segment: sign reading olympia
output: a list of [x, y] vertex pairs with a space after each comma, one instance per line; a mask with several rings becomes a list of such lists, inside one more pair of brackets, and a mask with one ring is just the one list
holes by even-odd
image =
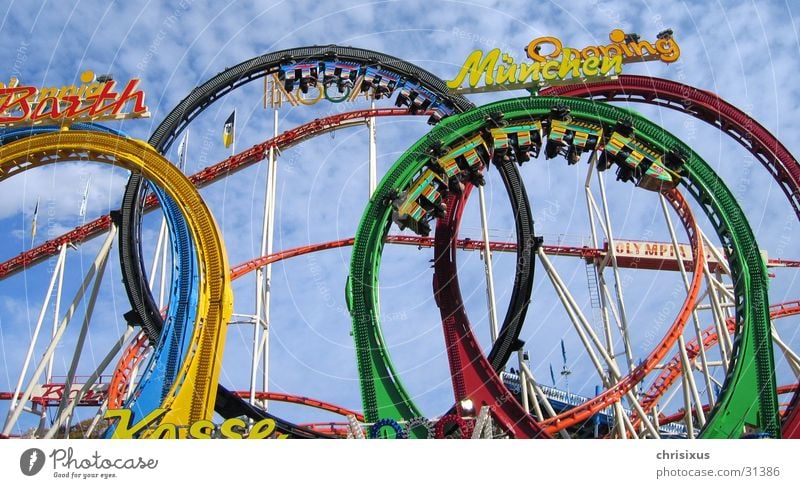
[[88, 70], [80, 75], [81, 86], [71, 85], [59, 87], [46, 87], [38, 88], [21, 84], [17, 78], [11, 78], [7, 84], [0, 82], [0, 127], [64, 124], [76, 122], [85, 122], [149, 117], [150, 113], [145, 103], [145, 93], [137, 88], [140, 80], [136, 78], [129, 80], [121, 91], [116, 90], [117, 82], [107, 76], [96, 77], [92, 71]]

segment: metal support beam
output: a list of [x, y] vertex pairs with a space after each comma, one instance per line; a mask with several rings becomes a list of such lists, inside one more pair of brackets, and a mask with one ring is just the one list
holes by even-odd
[[[367, 124], [369, 135], [369, 152], [368, 157], [369, 175], [368, 188], [369, 192], [368, 199], [372, 196], [377, 186], [377, 152], [376, 129], [376, 117], [370, 117], [367, 122]], [[375, 101], [373, 97], [371, 101], [371, 109], [375, 110]]]
[[489, 316], [491, 340], [494, 345], [498, 335], [498, 328], [496, 308], [495, 291], [493, 276], [492, 262], [488, 226], [488, 220], [486, 210], [484, 185], [478, 186], [482, 230], [482, 234], [484, 245], [483, 252], [486, 282], [487, 297]]
[[[24, 406], [30, 399], [40, 377], [46, 368], [48, 363], [68, 326], [92, 280], [97, 275], [100, 268], [106, 261], [116, 233], [116, 226], [112, 226], [93, 263], [76, 293], [73, 300], [50, 343], [45, 351], [41, 360], [20, 398], [19, 403], [6, 421], [2, 434], [8, 436], [21, 415]], [[98, 275], [97, 280], [102, 278]]]
[[[64, 266], [67, 246], [62, 244], [56, 266], [53, 271], [51, 279], [35, 326], [17, 383], [12, 397], [10, 403], [8, 418], [10, 418], [11, 414], [16, 408], [18, 404], [18, 398], [31, 361], [34, 349], [36, 345], [41, 328], [59, 275], [63, 278], [62, 270]], [[56, 318], [58, 313], [56, 310]]]
[[[662, 209], [668, 228], [674, 251], [686, 292], [690, 292], [690, 284], [678, 243], [675, 230], [672, 222], [666, 200], [662, 194], [659, 194], [659, 198]], [[707, 397], [709, 404], [713, 406], [714, 400], [705, 348], [699, 347], [700, 367], [705, 381]], [[703, 344], [703, 337], [699, 319], [695, 308], [692, 312], [693, 325], [698, 344]], [[687, 356], [683, 334], [679, 339], [679, 346], [681, 350], [681, 356], [682, 366], [688, 369], [688, 354]], [[699, 395], [696, 395], [697, 390], [693, 375], [689, 374], [692, 379], [691, 387], [695, 401], [698, 406], [703, 406], [699, 401]], [[705, 419], [703, 415], [700, 426], [705, 425]]]
[[74, 410], [81, 399], [97, 381], [133, 333], [133, 328], [129, 325], [120, 337], [86, 381], [83, 385], [81, 389], [74, 398], [69, 399], [69, 390], [65, 388], [64, 394], [61, 400], [62, 406], [66, 398], [68, 402], [65, 408], [59, 408], [56, 421], [54, 421], [51, 427], [44, 436], [45, 439], [52, 439], [60, 427], [65, 426], [66, 430], [65, 438], [69, 437], [69, 428]]
[[[259, 363], [262, 367], [262, 380], [261, 391], [269, 391], [269, 343], [270, 315], [271, 281], [272, 265], [268, 264], [256, 270], [256, 303], [250, 385], [250, 403], [255, 405], [257, 401], [255, 397]], [[269, 147], [268, 170], [266, 178], [265, 202], [262, 226], [261, 256], [273, 254], [274, 229], [277, 183], [277, 153], [274, 146]], [[273, 137], [277, 137], [279, 122], [278, 111], [276, 107], [273, 111]], [[260, 401], [262, 408], [266, 410], [269, 402], [265, 399]]]

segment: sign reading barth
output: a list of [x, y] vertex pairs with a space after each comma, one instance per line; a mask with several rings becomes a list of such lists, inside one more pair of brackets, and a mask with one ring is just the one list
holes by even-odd
[[150, 113], [145, 103], [145, 93], [138, 88], [140, 80], [136, 78], [129, 80], [121, 91], [116, 91], [117, 82], [108, 76], [98, 77], [88, 69], [80, 75], [81, 85], [67, 85], [59, 87], [37, 87], [20, 84], [18, 78], [11, 78], [7, 84], [0, 82], [0, 127], [64, 124], [76, 122], [85, 122], [149, 117]]

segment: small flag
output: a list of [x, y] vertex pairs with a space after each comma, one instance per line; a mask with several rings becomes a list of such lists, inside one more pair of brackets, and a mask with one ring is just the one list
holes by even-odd
[[90, 186], [91, 177], [87, 181], [83, 195], [81, 204], [79, 212], [79, 217], [85, 217], [86, 215], [88, 200], [89, 184]]
[[552, 364], [550, 364], [549, 367], [551, 379], [553, 386], [557, 385], [556, 384], [556, 382], [553, 369], [552, 366]]
[[37, 200], [32, 220], [31, 237], [31, 239], [32, 243], [35, 239], [35, 238], [37, 231], [37, 223], [39, 207], [40, 200], [38, 197]]
[[178, 165], [180, 170], [183, 171], [185, 166], [188, 150], [188, 146], [189, 132], [187, 131], [178, 147]]
[[223, 130], [223, 140], [225, 148], [229, 148], [234, 141], [235, 123], [235, 109], [225, 122]]
[[562, 352], [563, 364], [566, 365], [567, 361], [566, 353], [565, 348], [564, 341], [565, 340], [561, 339], [561, 348]]

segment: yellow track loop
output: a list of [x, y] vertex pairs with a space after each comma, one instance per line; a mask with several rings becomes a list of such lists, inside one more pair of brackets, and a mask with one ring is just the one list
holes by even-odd
[[168, 193], [180, 206], [190, 229], [197, 251], [200, 277], [199, 304], [196, 324], [188, 353], [178, 377], [161, 407], [168, 410], [160, 422], [178, 425], [189, 425], [199, 420], [212, 418], [228, 323], [232, 313], [233, 303], [228, 262], [222, 239], [214, 218], [192, 183], [174, 166], [150, 146], [142, 142], [109, 134], [86, 131], [64, 131], [56, 133], [31, 137], [0, 147], [0, 182], [32, 168], [65, 161], [90, 161], [118, 166], [139, 173]]

